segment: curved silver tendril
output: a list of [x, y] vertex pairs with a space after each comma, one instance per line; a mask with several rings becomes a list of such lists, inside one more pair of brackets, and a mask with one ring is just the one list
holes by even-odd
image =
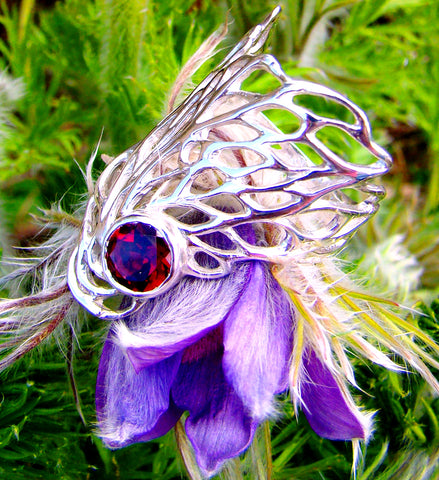
[[[235, 262], [252, 259], [271, 261], [305, 251], [328, 253], [342, 246], [351, 234], [376, 211], [384, 190], [370, 181], [390, 170], [391, 159], [387, 152], [372, 141], [369, 122], [364, 112], [342, 95], [324, 86], [288, 77], [274, 56], [258, 54], [279, 11], [275, 9], [267, 19], [248, 33], [217, 68], [198, 86], [186, 100], [167, 117], [141, 142], [112, 160], [97, 181], [94, 194], [87, 206], [80, 242], [71, 259], [68, 275], [69, 286], [76, 299], [93, 314], [102, 318], [115, 318], [133, 311], [147, 298], [163, 293], [187, 274], [203, 278], [216, 278], [229, 274]], [[111, 235], [121, 226], [137, 223], [153, 226], [170, 249], [170, 273], [162, 283], [149, 291], [134, 291], [120, 284], [110, 270], [105, 257]], [[278, 86], [265, 94], [247, 90], [248, 78], [265, 75]], [[263, 232], [264, 241], [256, 244], [242, 234], [242, 226], [248, 224]], [[352, 118], [351, 122], [316, 113], [307, 105], [318, 106], [323, 99], [324, 111], [333, 111]], [[108, 306], [105, 302], [121, 294], [126, 296], [120, 307]], [[223, 247], [211, 244], [210, 233], [224, 236]]]

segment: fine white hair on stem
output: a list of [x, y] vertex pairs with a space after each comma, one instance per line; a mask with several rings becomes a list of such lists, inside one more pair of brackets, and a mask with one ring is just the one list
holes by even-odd
[[63, 323], [71, 323], [73, 329], [78, 317], [77, 312], [78, 308], [68, 288], [66, 281], [66, 274], [68, 262], [75, 245], [79, 232], [79, 222], [76, 218], [66, 214], [59, 209], [44, 212], [45, 229], [53, 232], [52, 236], [35, 248], [17, 249], [24, 255], [3, 259], [2, 270], [6, 272], [0, 279], [0, 288], [7, 288], [12, 299], [0, 299], [0, 370], [7, 368], [50, 336]]

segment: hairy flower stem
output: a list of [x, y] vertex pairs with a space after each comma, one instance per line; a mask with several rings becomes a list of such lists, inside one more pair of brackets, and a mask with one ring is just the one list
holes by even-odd
[[184, 425], [182, 420], [180, 419], [176, 424], [174, 428], [175, 436], [178, 450], [180, 454], [188, 475], [191, 480], [202, 480], [202, 477], [196, 462], [191, 445], [185, 431]]
[[15, 299], [7, 300], [0, 303], [0, 313], [4, 313], [11, 310], [19, 308], [30, 307], [42, 304], [49, 301], [54, 300], [60, 297], [69, 291], [68, 285], [64, 282], [62, 286], [54, 290], [50, 290], [26, 297]]
[[267, 475], [267, 480], [272, 480], [272, 469], [273, 471], [272, 455], [271, 434], [269, 422], [267, 421], [266, 421], [263, 426], [264, 437], [264, 441], [266, 452], [266, 457], [267, 467], [266, 471]]
[[69, 380], [72, 391], [74, 398], [76, 408], [80, 418], [84, 426], [87, 426], [87, 423], [83, 414], [81, 406], [80, 396], [77, 387], [74, 372], [73, 359], [74, 361], [74, 331], [72, 325], [69, 325], [69, 332], [67, 350], [67, 368]]
[[47, 325], [43, 330], [36, 335], [31, 337], [24, 343], [12, 354], [6, 357], [0, 361], [0, 370], [9, 366], [39, 345], [61, 324], [74, 301], [71, 297], [61, 308], [59, 312]]

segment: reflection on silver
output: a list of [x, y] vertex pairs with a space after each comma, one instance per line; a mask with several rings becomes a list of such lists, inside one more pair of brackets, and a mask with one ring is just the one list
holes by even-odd
[[[113, 160], [98, 179], [94, 193], [87, 206], [81, 239], [71, 259], [68, 275], [69, 286], [76, 299], [95, 316], [111, 319], [129, 313], [141, 305], [144, 299], [163, 293], [186, 275], [210, 279], [228, 275], [235, 262], [246, 260], [282, 261], [302, 252], [328, 253], [340, 247], [354, 231], [376, 211], [385, 190], [369, 181], [389, 170], [391, 159], [387, 153], [371, 140], [370, 126], [364, 112], [342, 95], [326, 87], [288, 77], [274, 56], [257, 53], [263, 45], [279, 9], [275, 9], [266, 20], [248, 33], [219, 66], [193, 92], [189, 97], [154, 129], [148, 137]], [[156, 289], [145, 293], [129, 292], [118, 285], [109, 272], [104, 258], [107, 239], [117, 226], [133, 221], [147, 222], [163, 233], [171, 246], [173, 263], [170, 278]], [[270, 75], [276, 85], [269, 93], [257, 93], [246, 90], [246, 79], [254, 73]], [[317, 114], [305, 105], [319, 102], [326, 104], [326, 110], [338, 112], [353, 119], [351, 123]], [[244, 224], [251, 224], [259, 233], [260, 243], [248, 242], [240, 235]], [[227, 248], [216, 248], [209, 244], [207, 233], [219, 233], [227, 237]], [[107, 300], [128, 293], [120, 307], [109, 307]], [[206, 255], [213, 259], [208, 266], [198, 258]], [[298, 126], [292, 129], [290, 119]], [[352, 162], [360, 157], [362, 164]], [[364, 161], [365, 153], [371, 161]]]

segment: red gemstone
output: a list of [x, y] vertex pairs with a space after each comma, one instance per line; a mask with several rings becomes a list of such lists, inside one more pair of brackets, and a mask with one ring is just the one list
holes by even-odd
[[172, 258], [169, 246], [163, 237], [159, 237], [156, 229], [152, 225], [136, 222], [122, 224], [110, 235], [105, 256], [109, 270], [117, 283], [135, 292], [146, 292], [156, 289], [169, 277]]

